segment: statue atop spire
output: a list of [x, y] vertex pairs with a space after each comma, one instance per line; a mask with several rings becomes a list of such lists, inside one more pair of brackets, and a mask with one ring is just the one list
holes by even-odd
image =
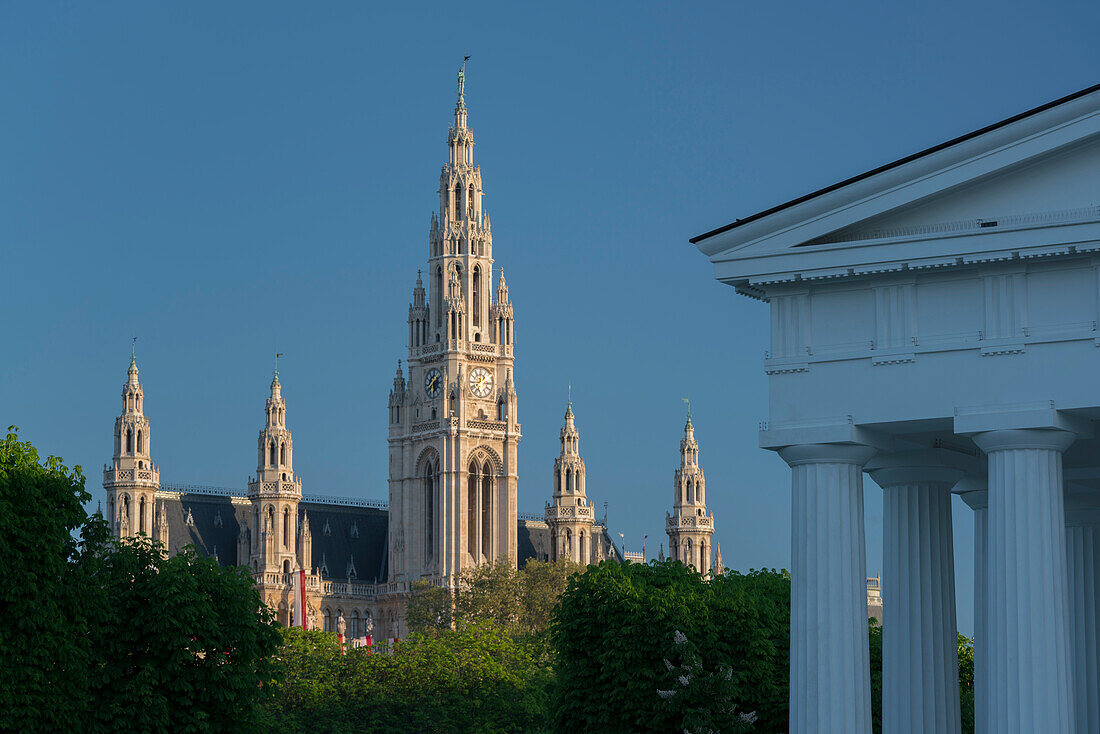
[[470, 56], [466, 55], [460, 68], [457, 75], [458, 85], [458, 103], [460, 106], [464, 106], [465, 66], [467, 61], [470, 59]]

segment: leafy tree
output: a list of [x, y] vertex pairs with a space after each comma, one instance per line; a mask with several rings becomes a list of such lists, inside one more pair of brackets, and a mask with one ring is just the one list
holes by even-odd
[[582, 570], [582, 566], [565, 559], [552, 562], [543, 562], [532, 559], [526, 563], [520, 576], [521, 614], [518, 627], [522, 633], [530, 635], [542, 634], [548, 631], [553, 612], [567, 587], [570, 576]]
[[971, 734], [975, 731], [975, 714], [974, 639], [966, 637], [960, 634], [957, 638], [958, 644], [958, 659], [962, 733]]
[[0, 653], [3, 657], [6, 683], [0, 687], [0, 730], [59, 731], [79, 729], [88, 703], [88, 669], [92, 652], [83, 637], [86, 631], [79, 618], [80, 594], [71, 582], [71, 563], [78, 558], [79, 544], [72, 534], [87, 518], [82, 504], [90, 500], [79, 465], [69, 471], [60, 458], [51, 455], [43, 463], [31, 443], [19, 441], [17, 430], [13, 425], [0, 445], [0, 576]]
[[882, 711], [883, 689], [882, 666], [883, 636], [883, 628], [876, 618], [868, 618], [869, 638], [870, 674], [872, 720], [872, 726], [873, 734], [881, 734], [882, 728]]
[[391, 648], [353, 649], [341, 656], [334, 633], [286, 630], [265, 715], [269, 727], [290, 732], [481, 732], [486, 734], [542, 731], [547, 718], [549, 670], [534, 658], [529, 648], [495, 625], [470, 623], [455, 630], [438, 630], [430, 635], [414, 634]]
[[669, 711], [682, 722], [678, 728], [687, 734], [709, 734], [717, 732], [728, 734], [742, 734], [752, 731], [756, 717], [755, 713], [738, 712], [734, 700], [733, 668], [720, 666], [715, 669], [707, 669], [704, 665], [700, 653], [681, 632], [675, 631], [674, 636], [674, 649], [682, 661], [677, 665], [666, 659], [664, 663], [667, 669], [676, 676], [676, 685], [670, 689], [657, 691], [658, 696], [665, 701]]
[[406, 617], [410, 630], [426, 634], [468, 624], [490, 624], [516, 635], [540, 635], [548, 629], [551, 614], [566, 586], [569, 576], [582, 568], [566, 559], [551, 563], [531, 560], [519, 571], [506, 560], [467, 569], [461, 574], [459, 586], [452, 591], [424, 582], [415, 582], [406, 607]]
[[170, 557], [149, 539], [141, 537], [112, 546], [77, 572], [83, 587], [102, 599], [97, 615], [88, 620], [96, 638], [97, 657], [93, 675], [94, 717], [100, 731], [185, 731], [208, 732], [250, 730], [258, 721], [262, 683], [269, 679], [270, 659], [281, 639], [271, 611], [262, 601], [247, 570], [239, 567], [222, 568], [213, 558], [199, 556], [192, 547]]
[[550, 628], [558, 681], [552, 707], [555, 731], [596, 730], [611, 732], [672, 731], [682, 730], [683, 716], [654, 695], [655, 690], [675, 690], [680, 675], [666, 667], [663, 661], [681, 659], [674, 647], [674, 632], [681, 631], [699, 652], [704, 671], [730, 670], [729, 695], [743, 710], [756, 712], [759, 731], [775, 732], [787, 730], [787, 686], [789, 659], [789, 578], [785, 572], [761, 571], [707, 578], [675, 561], [645, 565], [607, 562], [572, 576]]
[[504, 559], [496, 562], [477, 566], [465, 570], [461, 575], [459, 585], [455, 592], [456, 623], [483, 622], [493, 624], [503, 629], [513, 630], [518, 627], [523, 611], [521, 601], [521, 573], [508, 561]]
[[88, 518], [82, 506], [89, 498], [79, 466], [70, 471], [54, 456], [41, 463], [32, 445], [19, 441], [14, 427], [0, 446], [0, 552], [4, 554], [0, 596], [0, 650], [11, 685], [0, 687], [0, 730], [37, 731], [248, 731], [255, 722], [262, 682], [269, 677], [266, 660], [278, 645], [278, 633], [247, 572], [225, 568], [190, 551], [171, 558], [145, 537], [121, 543], [111, 540], [107, 524], [97, 515]]
[[413, 582], [406, 605], [406, 622], [413, 633], [426, 634], [448, 629], [453, 626], [455, 606], [453, 593], [448, 589], [421, 580]]

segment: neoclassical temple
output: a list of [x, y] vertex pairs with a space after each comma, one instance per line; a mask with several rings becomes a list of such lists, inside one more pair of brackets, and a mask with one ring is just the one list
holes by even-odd
[[976, 678], [979, 733], [1100, 732], [1097, 589], [1100, 554], [1100, 444], [1095, 438], [1100, 405], [1100, 90], [1095, 86], [700, 235], [691, 240], [714, 264], [715, 278], [770, 308], [771, 337], [762, 362], [769, 381], [770, 413], [759, 434], [761, 447], [776, 451], [792, 468], [791, 732], [871, 732], [863, 494], [864, 473], [883, 490], [883, 732], [959, 732], [951, 492], [959, 493], [974, 513]]
[[[515, 378], [514, 311], [502, 270], [492, 291], [494, 267], [491, 221], [484, 208], [481, 172], [473, 157], [473, 135], [468, 125], [463, 75], [460, 71], [458, 99], [447, 138], [448, 158], [441, 168], [438, 211], [430, 218], [427, 268], [418, 275], [408, 310], [408, 350], [394, 377], [387, 406], [389, 460], [388, 503], [305, 493], [308, 483], [294, 471], [293, 437], [278, 369], [272, 374], [257, 442], [256, 469], [243, 490], [161, 484], [159, 469], [152, 461], [149, 419], [145, 416], [143, 388], [133, 353], [122, 393], [123, 411], [115, 422], [113, 463], [104, 467], [107, 514], [116, 537], [147, 534], [175, 553], [190, 544], [226, 565], [249, 566], [263, 597], [284, 624], [290, 624], [300, 603], [292, 590], [295, 572], [305, 570], [306, 619], [314, 626], [334, 631], [343, 617], [349, 637], [404, 637], [404, 606], [413, 582], [455, 587], [465, 569], [500, 559], [522, 566], [528, 559], [551, 560], [566, 557], [582, 564], [624, 559], [587, 497], [584, 465], [571, 400], [561, 432], [561, 454], [555, 462], [551, 498], [542, 515], [525, 515], [518, 511], [518, 459], [521, 434]], [[714, 525], [703, 504], [701, 472], [697, 492], [673, 510], [699, 526], [695, 548], [682, 559], [704, 572], [710, 569], [709, 537]]]

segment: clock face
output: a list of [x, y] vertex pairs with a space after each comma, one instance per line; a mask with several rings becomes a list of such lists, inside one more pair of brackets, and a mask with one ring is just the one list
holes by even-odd
[[427, 397], [434, 398], [439, 394], [441, 387], [441, 374], [438, 369], [432, 368], [426, 373], [424, 386]]
[[484, 368], [478, 367], [473, 370], [470, 374], [469, 381], [469, 387], [471, 391], [475, 396], [483, 398], [489, 395], [493, 386], [493, 379], [491, 373]]

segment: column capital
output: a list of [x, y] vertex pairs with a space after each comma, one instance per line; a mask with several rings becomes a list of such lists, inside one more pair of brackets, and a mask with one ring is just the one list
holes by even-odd
[[972, 439], [986, 453], [1008, 450], [1028, 449], [1051, 450], [1059, 453], [1064, 452], [1078, 435], [1070, 431], [1055, 429], [1032, 429], [1011, 429], [993, 430], [975, 434]]
[[976, 471], [980, 465], [976, 457], [942, 448], [928, 449], [878, 454], [868, 462], [865, 468], [875, 482], [884, 488], [895, 486], [914, 484], [934, 484], [952, 486], [966, 473]]
[[[964, 502], [974, 511], [983, 510], [988, 509], [988, 490], [984, 488], [980, 489], [972, 489], [965, 491], [958, 491], [958, 485], [956, 485], [955, 491]], [[966, 477], [961, 481], [966, 481]]]
[[877, 451], [874, 447], [861, 444], [824, 444], [805, 444], [788, 446], [778, 450], [779, 455], [792, 467], [804, 464], [826, 463], [845, 464], [854, 464], [862, 467]]

